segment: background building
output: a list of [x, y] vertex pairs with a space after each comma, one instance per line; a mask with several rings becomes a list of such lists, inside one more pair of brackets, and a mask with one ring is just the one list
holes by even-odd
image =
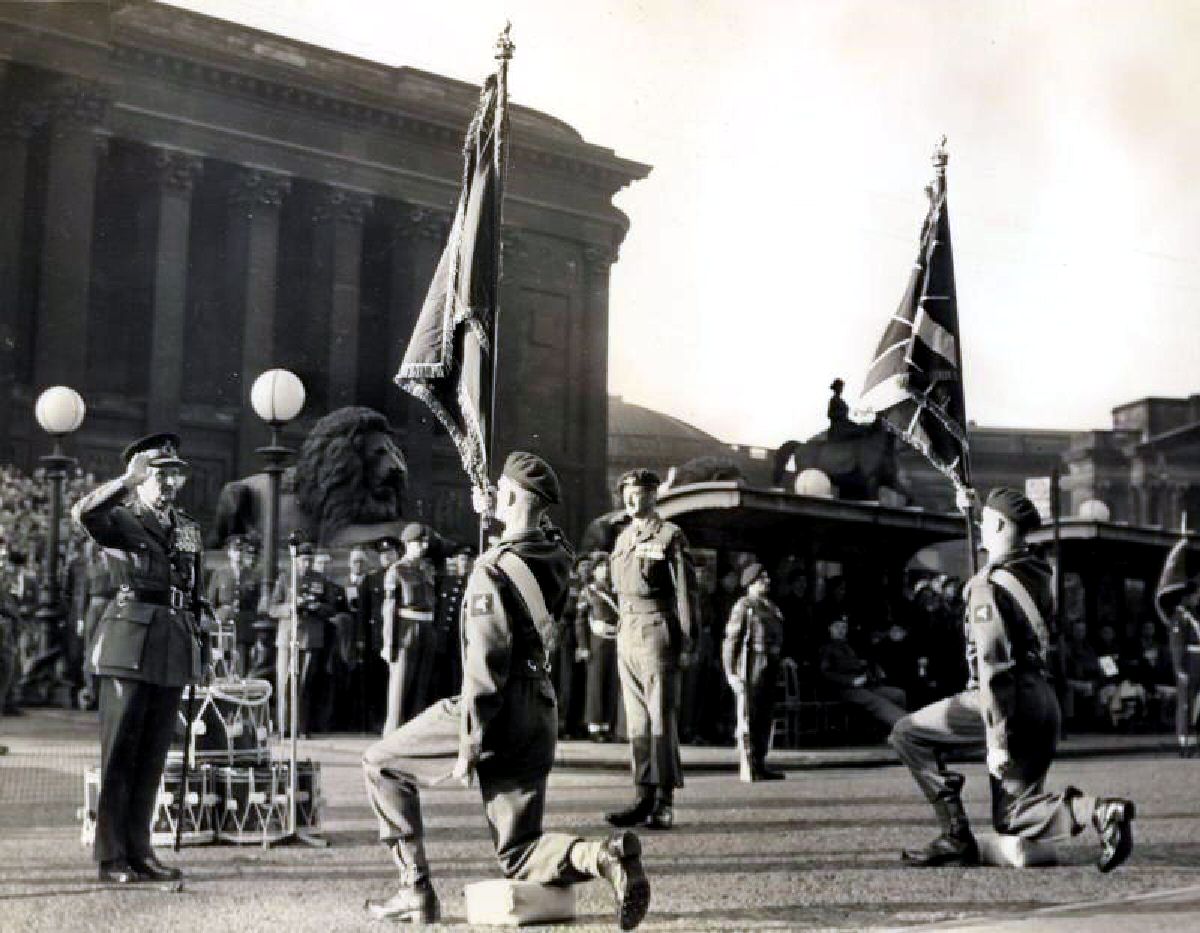
[[[0, 457], [28, 468], [49, 444], [31, 419], [32, 400], [48, 385], [69, 384], [84, 394], [90, 413], [71, 449], [85, 468], [102, 475], [117, 472], [122, 445], [148, 430], [179, 429], [194, 469], [185, 504], [204, 518], [223, 482], [259, 468], [254, 451], [268, 435], [247, 405], [249, 385], [262, 370], [282, 365], [302, 376], [309, 403], [286, 437], [294, 446], [317, 417], [346, 404], [363, 404], [385, 411], [400, 433], [413, 476], [408, 511], [453, 534], [474, 526], [455, 451], [422, 407], [391, 383], [439, 254], [461, 180], [461, 144], [478, 96], [477, 87], [409, 68], [391, 68], [178, 9], [143, 3], [0, 5], [0, 401]], [[524, 446], [544, 452], [561, 472], [570, 513], [559, 517], [572, 531], [606, 505], [608, 280], [629, 221], [612, 204], [612, 195], [650, 169], [585, 141], [570, 126], [545, 114], [514, 106], [507, 198], [497, 449]], [[481, 78], [492, 64], [486, 48], [480, 55]]]

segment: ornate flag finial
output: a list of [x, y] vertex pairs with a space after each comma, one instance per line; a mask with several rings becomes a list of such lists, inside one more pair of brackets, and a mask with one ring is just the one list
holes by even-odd
[[943, 134], [935, 147], [932, 157], [933, 166], [939, 175], [944, 174], [948, 159], [948, 155], [946, 149], [947, 137]]
[[499, 61], [506, 62], [512, 59], [515, 46], [510, 37], [511, 27], [511, 21], [506, 21], [506, 25], [496, 40], [495, 51], [495, 58]]

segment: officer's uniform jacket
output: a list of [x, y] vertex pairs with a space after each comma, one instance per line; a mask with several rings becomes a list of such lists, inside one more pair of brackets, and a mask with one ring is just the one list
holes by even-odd
[[1046, 680], [1046, 651], [1049, 641], [1046, 625], [1052, 606], [1050, 566], [1023, 547], [990, 563], [971, 578], [966, 587], [966, 644], [969, 673], [967, 691], [978, 691], [989, 748], [1009, 750], [1011, 733], [1025, 722], [1042, 721], [1047, 717], [1046, 705], [1054, 700]]
[[616, 638], [619, 620], [618, 598], [609, 582], [592, 581], [583, 587], [578, 597], [575, 620], [577, 645], [585, 646], [589, 645], [589, 639], [611, 640]]
[[655, 514], [643, 523], [632, 522], [618, 537], [610, 557], [611, 577], [618, 597], [622, 627], [639, 624], [656, 624], [664, 621], [668, 627], [674, 652], [690, 648], [694, 633], [694, 575], [686, 539], [680, 528]]
[[401, 652], [411, 646], [418, 625], [432, 626], [434, 622], [437, 596], [433, 564], [427, 559], [402, 557], [396, 564], [397, 587], [392, 594], [385, 589], [380, 616], [382, 623], [381, 656], [390, 663], [398, 661]]
[[[467, 581], [461, 616], [463, 679], [461, 698], [460, 757], [491, 776], [520, 777], [543, 775], [552, 767], [557, 731], [557, 713], [546, 648], [546, 634], [564, 605], [572, 560], [565, 546], [538, 529], [505, 539], [479, 557]], [[512, 582], [508, 554], [516, 556], [528, 570], [527, 580], [541, 595], [541, 606], [521, 595], [524, 587]]]
[[199, 678], [201, 671], [200, 617], [203, 571], [203, 547], [199, 525], [179, 509], [169, 508], [165, 522], [127, 490], [121, 478], [103, 484], [77, 502], [72, 511], [73, 517], [109, 554], [122, 562], [124, 580], [101, 618], [89, 664], [97, 674], [147, 682], [162, 686], [181, 687]]
[[257, 617], [261, 586], [258, 576], [251, 568], [242, 567], [236, 573], [232, 567], [223, 567], [216, 571], [209, 582], [207, 598], [217, 617], [226, 622], [231, 621], [235, 624], [236, 642], [249, 643], [255, 640], [254, 624]]
[[727, 675], [746, 681], [762, 671], [767, 665], [778, 662], [782, 654], [784, 627], [782, 613], [770, 599], [744, 596], [737, 600], [731, 610], [722, 647], [722, 660]]
[[455, 653], [456, 658], [460, 647], [459, 626], [459, 619], [468, 576], [454, 573], [447, 573], [441, 577], [438, 588], [436, 615], [438, 650], [449, 650]]
[[[320, 650], [326, 647], [327, 628], [331, 625], [334, 615], [344, 608], [344, 597], [341, 589], [323, 574], [314, 569], [298, 577], [297, 613], [299, 624], [297, 635], [297, 646], [299, 650]], [[279, 576], [274, 590], [272, 614], [279, 620], [276, 645], [281, 649], [287, 649], [291, 620], [290, 590], [291, 586], [290, 573], [286, 572]]]

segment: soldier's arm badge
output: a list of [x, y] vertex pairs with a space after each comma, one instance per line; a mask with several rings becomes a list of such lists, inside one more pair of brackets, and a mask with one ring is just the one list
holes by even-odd
[[993, 611], [992, 606], [988, 604], [984, 604], [976, 607], [973, 611], [971, 619], [975, 622], [980, 622], [984, 623], [992, 621], [993, 617]]
[[471, 617], [482, 616], [493, 614], [494, 609], [494, 601], [492, 593], [478, 593], [471, 596], [469, 608]]

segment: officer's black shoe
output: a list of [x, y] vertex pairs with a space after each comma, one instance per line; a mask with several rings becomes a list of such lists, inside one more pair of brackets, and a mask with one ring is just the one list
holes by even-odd
[[130, 867], [136, 872], [148, 880], [159, 882], [174, 881], [181, 879], [183, 875], [180, 869], [162, 864], [153, 854], [143, 859], [130, 860]]
[[672, 803], [659, 799], [654, 805], [652, 810], [646, 818], [644, 824], [647, 828], [655, 830], [670, 830], [674, 824]]
[[626, 828], [635, 826], [643, 822], [650, 815], [654, 808], [654, 798], [652, 794], [639, 794], [638, 800], [630, 807], [625, 809], [608, 813], [605, 818], [608, 823], [619, 828]]
[[1104, 873], [1110, 872], [1126, 861], [1132, 852], [1133, 844], [1132, 822], [1136, 815], [1136, 807], [1132, 801], [1119, 798], [1102, 798], [1097, 800], [1093, 819], [1101, 837], [1101, 852], [1097, 865], [1098, 869]]
[[650, 884], [642, 866], [640, 841], [634, 833], [627, 831], [613, 834], [605, 841], [596, 865], [600, 875], [612, 885], [617, 911], [617, 922], [620, 929], [626, 931], [635, 929], [644, 918], [648, 910], [650, 901]]
[[917, 850], [903, 850], [902, 861], [910, 867], [971, 867], [979, 864], [979, 854], [975, 838], [969, 830], [953, 834], [946, 833], [938, 837], [923, 849]]
[[98, 880], [103, 883], [124, 884], [132, 884], [148, 880], [146, 876], [142, 875], [123, 860], [101, 861], [98, 871]]

